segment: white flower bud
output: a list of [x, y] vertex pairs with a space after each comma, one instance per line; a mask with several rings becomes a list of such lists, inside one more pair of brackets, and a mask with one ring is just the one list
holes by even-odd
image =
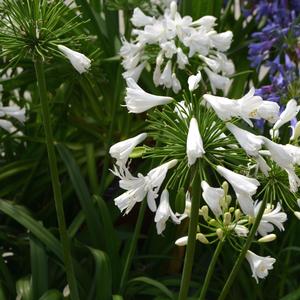
[[263, 243], [265, 243], [273, 241], [277, 238], [276, 234], [269, 234], [265, 236], [264, 236], [259, 239], [258, 238], [258, 242]]
[[206, 238], [204, 234], [200, 233], [197, 233], [196, 238], [197, 240], [204, 244], [209, 244], [209, 242], [207, 238]]

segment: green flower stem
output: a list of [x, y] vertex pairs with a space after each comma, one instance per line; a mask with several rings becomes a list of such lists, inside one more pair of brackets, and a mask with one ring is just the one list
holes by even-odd
[[57, 165], [57, 161], [54, 147], [54, 143], [52, 130], [51, 125], [50, 114], [48, 104], [46, 84], [43, 62], [40, 58], [37, 58], [35, 62], [35, 69], [39, 92], [41, 106], [42, 112], [46, 143], [48, 155], [50, 172], [55, 203], [57, 217], [59, 229], [60, 237], [62, 245], [63, 251], [63, 256], [67, 279], [69, 285], [71, 297], [72, 300], [80, 300], [78, 292], [77, 287], [74, 269], [72, 262], [70, 245], [70, 241], [67, 234], [66, 224], [65, 220], [61, 190], [59, 179], [59, 175]]
[[249, 249], [254, 238], [258, 227], [263, 215], [266, 205], [268, 197], [264, 197], [260, 208], [250, 232], [244, 245], [241, 251], [227, 280], [224, 286], [218, 299], [219, 300], [224, 300], [228, 293], [233, 283], [236, 276], [237, 276], [241, 266], [245, 258], [246, 254]]
[[214, 252], [214, 254], [210, 263], [208, 270], [206, 274], [205, 280], [200, 294], [199, 300], [205, 300], [206, 293], [212, 276], [214, 271], [215, 267], [217, 261], [223, 245], [224, 241], [222, 240], [220, 240]]
[[132, 239], [130, 245], [129, 251], [127, 256], [126, 259], [121, 278], [120, 285], [120, 292], [123, 292], [124, 290], [128, 275], [129, 271], [131, 267], [133, 257], [135, 253], [137, 243], [140, 233], [146, 208], [147, 207], [147, 203], [146, 199], [144, 199], [141, 204], [139, 211], [138, 217], [134, 231]]
[[184, 262], [183, 272], [181, 280], [180, 290], [178, 300], [186, 300], [188, 295], [189, 288], [192, 268], [193, 264], [194, 256], [196, 241], [196, 237], [198, 221], [199, 214], [200, 196], [200, 181], [201, 183], [200, 177], [198, 163], [197, 163], [194, 169], [194, 177], [192, 185], [192, 198], [191, 213], [189, 221], [188, 238]]

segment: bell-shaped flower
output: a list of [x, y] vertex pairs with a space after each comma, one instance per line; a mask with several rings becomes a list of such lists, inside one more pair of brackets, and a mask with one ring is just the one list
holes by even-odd
[[257, 117], [260, 118], [264, 119], [271, 123], [275, 123], [278, 119], [280, 108], [280, 107], [276, 102], [270, 101], [264, 101], [258, 106], [257, 111]]
[[274, 124], [273, 129], [276, 130], [280, 128], [281, 126], [290, 121], [297, 115], [300, 109], [300, 108], [299, 104], [298, 106], [296, 100], [292, 99], [290, 100], [289, 100], [284, 111], [280, 114], [278, 121]]
[[170, 218], [176, 224], [180, 224], [180, 219], [176, 217], [171, 208], [169, 202], [169, 192], [165, 189], [162, 193], [160, 199], [160, 203], [156, 211], [155, 218], [154, 220], [156, 223], [157, 234], [161, 234], [165, 229], [167, 220]]
[[164, 85], [167, 88], [171, 88], [172, 86], [172, 64], [171, 60], [169, 60], [166, 65], [162, 73], [160, 80], [160, 85]]
[[70, 49], [67, 47], [62, 45], [58, 45], [58, 49], [68, 58], [70, 62], [77, 71], [81, 74], [88, 71], [90, 69], [91, 65], [91, 60], [83, 54]]
[[248, 249], [246, 256], [247, 261], [248, 261], [251, 268], [252, 273], [252, 277], [255, 278], [255, 279], [258, 284], [258, 279], [262, 279], [268, 276], [268, 271], [273, 269], [273, 265], [276, 261], [276, 259], [269, 256], [265, 257], [256, 255], [256, 254], [249, 250]]
[[241, 237], [247, 237], [248, 233], [249, 233], [249, 229], [245, 226], [240, 224], [231, 224], [230, 226], [229, 224], [229, 229], [234, 230], [237, 235]]
[[141, 75], [141, 74], [145, 67], [146, 63], [144, 62], [140, 63], [140, 64], [133, 68], [129, 69], [122, 73], [123, 78], [127, 80], [127, 79], [131, 79], [137, 82]]
[[120, 178], [119, 184], [122, 189], [127, 191], [113, 200], [122, 213], [125, 209], [125, 214], [128, 214], [136, 203], [142, 201], [147, 196], [148, 205], [151, 211], [156, 211], [157, 208], [155, 200], [158, 196], [158, 192], [166, 176], [169, 169], [173, 167], [177, 164], [177, 160], [172, 160], [168, 162], [153, 169], [145, 176], [138, 174], [138, 177], [135, 177], [127, 170], [121, 173], [122, 172], [113, 171], [114, 174]]
[[246, 214], [252, 215], [254, 214], [253, 209], [253, 201], [251, 197], [252, 196], [256, 193], [257, 189], [260, 184], [256, 179], [247, 177], [243, 175], [239, 174], [236, 173], [221, 166], [217, 166], [217, 170], [219, 173], [221, 175], [230, 183], [236, 193], [237, 199], [243, 212]]
[[[261, 236], [264, 236], [274, 231], [274, 226], [276, 226], [280, 231], [284, 231], [284, 227], [283, 224], [287, 219], [287, 214], [281, 211], [281, 206], [279, 202], [278, 202], [275, 208], [269, 204], [267, 206], [264, 212], [258, 228], [257, 231]], [[255, 217], [257, 216], [262, 203], [263, 202], [256, 202], [254, 206], [254, 213]]]
[[216, 34], [212, 34], [210, 37], [213, 47], [222, 52], [226, 51], [229, 49], [232, 42], [233, 34], [231, 31], [228, 31], [224, 32]]
[[211, 41], [206, 31], [204, 30], [198, 29], [200, 30], [192, 30], [190, 34], [191, 35], [186, 36], [183, 41], [184, 45], [189, 48], [189, 52], [188, 56], [190, 57], [194, 56], [195, 52], [205, 56], [209, 54], [209, 52]]
[[192, 92], [192, 91], [196, 90], [199, 86], [199, 82], [200, 82], [202, 78], [201, 73], [199, 70], [198, 73], [195, 75], [193, 75], [189, 76], [188, 81], [189, 90]]
[[180, 48], [177, 48], [177, 60], [178, 68], [183, 70], [188, 63], [189, 65], [189, 61], [188, 58], [183, 52], [182, 48], [178, 47]]
[[258, 152], [261, 148], [264, 142], [262, 138], [253, 134], [248, 131], [242, 129], [231, 123], [226, 123], [227, 128], [229, 129], [232, 134], [233, 134], [240, 145], [246, 152], [248, 155], [256, 157], [258, 156]]
[[128, 86], [126, 90], [127, 93], [125, 98], [126, 106], [128, 109], [130, 113], [140, 113], [144, 112], [153, 107], [160, 105], [166, 104], [172, 101], [173, 99], [174, 98], [163, 96], [157, 96], [146, 92], [141, 88], [138, 85], [133, 79], [129, 78], [127, 81]]
[[210, 186], [209, 185], [206, 181], [201, 181], [201, 185], [203, 192], [202, 191], [202, 196], [204, 200], [217, 218], [221, 215], [222, 215], [221, 200], [224, 196], [224, 190], [221, 188], [214, 188]]
[[146, 133], [143, 133], [136, 136], [117, 143], [110, 147], [109, 154], [118, 161], [115, 163], [119, 166], [125, 166], [129, 156], [135, 147], [146, 139], [147, 135]]
[[230, 82], [229, 78], [226, 77], [218, 74], [210, 70], [209, 68], [205, 67], [204, 70], [206, 73], [209, 79], [210, 83], [213, 93], [216, 93], [216, 90], [219, 89], [223, 91], [224, 92], [230, 84]]
[[180, 91], [182, 87], [181, 88], [181, 84], [180, 82], [176, 76], [176, 75], [174, 72], [172, 75], [172, 89], [175, 94], [176, 94]]
[[220, 119], [224, 121], [228, 121], [233, 117], [237, 116], [239, 111], [238, 105], [236, 100], [231, 100], [227, 98], [223, 97], [215, 96], [209, 94], [205, 94], [204, 93], [203, 98], [215, 112]]
[[138, 7], [134, 9], [132, 18], [130, 19], [133, 25], [137, 27], [142, 27], [151, 24], [153, 24], [155, 18], [147, 16], [142, 12], [140, 8], [138, 8]]
[[297, 140], [299, 138], [300, 134], [300, 121], [299, 121], [293, 126], [291, 126], [292, 130], [292, 134], [290, 140]]
[[190, 166], [194, 164], [198, 158], [202, 157], [205, 152], [203, 147], [203, 143], [202, 138], [200, 134], [197, 120], [193, 117], [190, 122], [188, 134], [187, 138], [186, 151], [188, 159], [188, 165]]
[[208, 16], [204, 16], [197, 20], [192, 23], [193, 26], [201, 26], [205, 28], [207, 32], [211, 31], [216, 24], [216, 22], [217, 18], [213, 16], [207, 15]]

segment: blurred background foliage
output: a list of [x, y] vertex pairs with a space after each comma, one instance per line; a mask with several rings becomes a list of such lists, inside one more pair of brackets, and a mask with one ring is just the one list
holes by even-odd
[[[78, 50], [92, 59], [92, 71], [80, 76], [66, 60], [47, 61], [46, 74], [56, 146], [59, 157], [59, 169], [69, 236], [72, 241], [72, 251], [81, 299], [87, 300], [126, 299], [175, 299], [179, 288], [184, 249], [175, 246], [174, 242], [186, 228], [186, 222], [176, 227], [169, 225], [163, 236], [157, 236], [150, 211], [146, 213], [133, 264], [124, 289], [120, 290], [120, 279], [132, 233], [136, 223], [139, 204], [127, 217], [122, 217], [112, 201], [119, 193], [118, 185], [109, 171], [111, 160], [107, 153], [110, 146], [117, 141], [136, 135], [145, 125], [143, 115], [130, 115], [122, 105], [124, 97], [124, 81], [118, 52], [121, 44], [120, 35], [120, 10], [124, 16], [125, 36], [129, 38], [131, 29], [129, 20], [133, 9], [138, 6], [149, 12], [149, 0], [75, 0], [76, 6], [71, 12], [80, 14], [83, 24], [74, 30], [74, 35], [84, 34], [87, 39]], [[17, 67], [6, 70], [7, 61], [1, 57], [0, 64], [3, 105], [12, 100], [20, 106], [27, 108], [27, 120], [24, 126], [16, 124], [23, 132], [22, 136], [13, 136], [0, 128], [0, 253], [0, 300], [18, 299], [27, 300], [56, 300], [67, 297], [66, 282], [62, 261], [62, 249], [59, 241], [56, 216], [48, 167], [48, 162], [40, 111], [34, 68], [30, 61], [22, 60]], [[277, 258], [278, 262], [268, 278], [257, 285], [251, 278], [247, 263], [242, 269], [230, 293], [230, 299], [278, 299], [287, 300], [300, 299], [299, 277], [300, 267], [300, 244], [299, 240], [300, 228], [295, 218], [291, 218], [284, 233], [266, 251]], [[237, 17], [234, 11], [234, 1], [212, 0], [185, 0], [180, 3], [181, 12], [196, 19], [204, 15], [217, 16], [219, 29], [233, 31], [234, 40], [228, 56], [234, 61], [237, 70], [229, 96], [235, 98], [241, 97], [251, 80], [257, 87], [262, 84], [254, 70], [250, 68], [247, 56], [250, 36], [257, 26], [254, 20], [243, 26], [244, 20], [243, 14]], [[197, 299], [214, 247], [197, 244], [191, 289], [192, 299]], [[232, 267], [236, 257], [230, 248], [222, 250], [215, 277], [210, 287], [208, 299], [215, 299]], [[139, 82], [154, 94], [158, 90], [153, 86], [150, 73], [145, 70]], [[148, 168], [141, 158], [132, 162], [133, 167], [141, 172]], [[264, 253], [264, 248], [259, 248], [260, 253]]]

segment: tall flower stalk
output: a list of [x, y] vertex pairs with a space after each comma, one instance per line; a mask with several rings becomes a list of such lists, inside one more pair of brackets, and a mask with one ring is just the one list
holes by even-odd
[[74, 268], [72, 260], [70, 242], [67, 231], [65, 218], [64, 213], [63, 202], [58, 170], [57, 164], [57, 160], [54, 145], [53, 133], [52, 128], [48, 101], [44, 67], [43, 62], [41, 58], [36, 58], [35, 63], [35, 70], [36, 76], [39, 92], [43, 121], [49, 164], [51, 178], [53, 191], [56, 210], [59, 230], [63, 251], [63, 256], [67, 278], [68, 283], [69, 283], [71, 298], [75, 300], [80, 300], [79, 296], [76, 280]]

